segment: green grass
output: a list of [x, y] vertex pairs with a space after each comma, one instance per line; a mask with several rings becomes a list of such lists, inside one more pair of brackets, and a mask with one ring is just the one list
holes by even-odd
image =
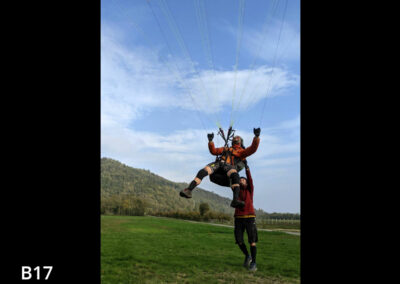
[[229, 228], [189, 222], [182, 220], [152, 217], [116, 216], [101, 216], [101, 276], [102, 284], [135, 283], [300, 283], [300, 237], [278, 232], [269, 232], [259, 231], [259, 241], [257, 245], [257, 263], [258, 271], [252, 273], [246, 270], [242, 265], [244, 257], [234, 240], [233, 229]]
[[258, 220], [257, 224], [258, 228], [273, 229], [281, 230], [294, 231], [300, 231], [300, 221], [294, 221], [284, 220], [272, 221]]

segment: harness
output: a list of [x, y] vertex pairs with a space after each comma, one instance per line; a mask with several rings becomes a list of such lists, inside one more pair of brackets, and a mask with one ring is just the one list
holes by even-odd
[[[228, 132], [226, 138], [225, 137], [224, 132], [222, 128], [219, 128], [218, 136], [219, 134], [225, 142], [224, 149], [224, 150], [221, 154], [221, 155], [217, 155], [216, 159], [216, 163], [218, 161], [219, 163], [222, 159], [222, 155], [223, 156], [225, 155], [227, 157], [226, 159], [228, 160], [228, 155], [229, 157], [229, 158], [232, 162], [232, 153], [229, 149], [228, 144], [230, 140], [231, 142], [234, 136], [235, 130], [232, 129], [232, 126], [230, 126], [228, 130]], [[228, 151], [226, 150], [227, 148], [228, 150]]]
[[[219, 130], [218, 135], [220, 135], [225, 142], [224, 148], [225, 150], [219, 155], [217, 155], [215, 162], [217, 163], [226, 162], [222, 160], [222, 156], [226, 155], [226, 159], [231, 161], [231, 163], [235, 168], [238, 172], [244, 168], [245, 166], [244, 162], [240, 160], [240, 158], [233, 156], [232, 152], [228, 146], [229, 141], [233, 140], [235, 129], [234, 131], [231, 126], [228, 130], [228, 134], [225, 138], [224, 132], [221, 127]], [[221, 168], [214, 172], [209, 176], [210, 181], [221, 186], [231, 187], [231, 181], [225, 173], [221, 172]], [[246, 148], [243, 145], [243, 139], [242, 142], [242, 148]], [[234, 159], [231, 158], [234, 157]]]
[[[224, 149], [224, 151], [219, 155], [217, 155], [216, 160], [216, 162], [220, 162], [224, 160], [222, 160], [222, 156], [226, 156], [226, 162], [229, 161], [231, 165], [235, 167], [239, 171], [243, 169], [244, 165], [243, 161], [239, 158], [233, 155], [232, 150], [233, 150], [232, 146], [230, 149], [228, 146], [229, 141], [232, 141], [234, 136], [235, 130], [230, 126], [228, 130], [227, 136], [225, 138], [224, 132], [222, 128], [219, 128], [218, 136], [219, 134], [225, 142]], [[242, 142], [241, 147], [244, 148], [243, 141], [240, 142]]]

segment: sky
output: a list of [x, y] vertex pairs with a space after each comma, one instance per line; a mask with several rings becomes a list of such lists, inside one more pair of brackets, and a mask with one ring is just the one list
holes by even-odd
[[[216, 159], [209, 153], [207, 134], [213, 132], [216, 148], [224, 145], [217, 128], [222, 127], [226, 133], [230, 124], [244, 140], [244, 145], [249, 146], [254, 136], [253, 128], [261, 127], [260, 144], [257, 152], [247, 158], [254, 182], [254, 207], [270, 213], [281, 212], [300, 213], [300, 1], [290, 0], [101, 0], [101, 156], [114, 159], [132, 167], [146, 169], [171, 181], [190, 183], [200, 169]], [[199, 187], [232, 199], [232, 189], [212, 184], [206, 176]]]

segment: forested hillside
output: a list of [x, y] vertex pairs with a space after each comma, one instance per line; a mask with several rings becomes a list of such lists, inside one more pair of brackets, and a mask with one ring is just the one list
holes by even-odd
[[[179, 191], [188, 186], [188, 184], [172, 182], [147, 170], [130, 167], [110, 158], [101, 158], [101, 213], [105, 214], [109, 213], [127, 215], [141, 215], [145, 212], [150, 215], [157, 213], [183, 211], [189, 212], [198, 211], [201, 203], [207, 203], [211, 211], [224, 213], [233, 216], [234, 209], [230, 207], [231, 199], [222, 197], [212, 192], [197, 188], [193, 192], [193, 199], [186, 199], [179, 196]], [[257, 219], [300, 219], [300, 214], [284, 213], [268, 213], [262, 210], [256, 210]]]
[[230, 207], [230, 199], [223, 197], [211, 192], [198, 188], [193, 192], [193, 199], [186, 199], [179, 196], [179, 191], [188, 186], [184, 183], [176, 183], [154, 174], [147, 170], [133, 168], [123, 164], [115, 160], [107, 158], [101, 158], [101, 190], [102, 210], [105, 210], [117, 203], [122, 204], [122, 206], [129, 207], [131, 203], [144, 202], [148, 213], [173, 211], [179, 210], [188, 211], [198, 210], [200, 203], [204, 202], [209, 204], [211, 210], [231, 214], [233, 215], [234, 209]]

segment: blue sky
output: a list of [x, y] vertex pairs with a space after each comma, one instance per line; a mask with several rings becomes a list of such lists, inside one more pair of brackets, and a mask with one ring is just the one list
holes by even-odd
[[[223, 146], [223, 140], [217, 135], [217, 125], [221, 125], [225, 132], [232, 122], [237, 135], [243, 136], [246, 147], [252, 142], [254, 127], [261, 127], [261, 141], [258, 151], [248, 159], [255, 185], [254, 206], [268, 212], [300, 212], [300, 24], [299, 1], [285, 0], [134, 0], [102, 0], [101, 23], [101, 156], [115, 159], [133, 167], [147, 169], [172, 181], [189, 183], [201, 168], [216, 158], [208, 152], [207, 133], [214, 132], [216, 146]], [[231, 189], [210, 183], [207, 176], [199, 186], [231, 199]]]

